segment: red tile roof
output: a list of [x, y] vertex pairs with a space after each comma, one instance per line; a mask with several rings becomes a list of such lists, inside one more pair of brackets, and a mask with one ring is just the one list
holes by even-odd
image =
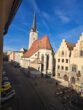
[[47, 35], [45, 35], [45, 36], [33, 42], [32, 46], [31, 47], [23, 56], [25, 58], [27, 58], [31, 56], [36, 53], [39, 49], [44, 49], [53, 50]]

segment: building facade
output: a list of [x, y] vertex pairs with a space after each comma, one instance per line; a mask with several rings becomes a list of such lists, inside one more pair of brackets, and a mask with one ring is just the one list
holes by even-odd
[[55, 53], [56, 65], [56, 78], [58, 79], [62, 79], [68, 82], [70, 77], [70, 63], [71, 53], [73, 49], [73, 46], [74, 48], [75, 44], [70, 43], [63, 39], [63, 40], [56, 54]]
[[26, 49], [22, 48], [18, 51], [15, 51], [9, 52], [8, 57], [9, 55], [9, 61], [11, 61], [15, 62], [20, 63], [20, 61], [23, 55], [26, 51]]
[[46, 35], [39, 39], [38, 40], [38, 35], [36, 23], [36, 16], [34, 16], [33, 25], [30, 33], [29, 40], [29, 47], [28, 51], [24, 54], [22, 59], [21, 60], [20, 65], [25, 68], [31, 67], [35, 68], [35, 69], [40, 71], [41, 72], [45, 74], [49, 73], [52, 74], [53, 72], [53, 50], [49, 40], [48, 36]]
[[20, 66], [21, 64], [21, 66], [26, 68], [31, 67], [35, 68], [36, 69], [45, 74], [50, 73], [52, 74], [53, 72], [53, 50], [50, 43], [47, 35], [43, 37], [42, 38], [35, 41], [34, 42], [29, 50], [24, 54], [22, 59], [21, 60]]
[[65, 40], [63, 40], [60, 46], [60, 47], [55, 55], [56, 63], [56, 77], [57, 79], [61, 79], [69, 83], [67, 84], [72, 87], [78, 91], [82, 91], [81, 90], [83, 87], [83, 35], [82, 33], [79, 39], [76, 44], [74, 44], [70, 43]]
[[34, 41], [38, 39], [38, 33], [36, 23], [36, 15], [34, 14], [33, 24], [29, 35], [29, 45], [28, 49], [30, 49], [31, 46]]
[[81, 86], [83, 86], [83, 34], [81, 34], [80, 38], [76, 44], [76, 45], [73, 50], [71, 56], [70, 63], [70, 67], [71, 81], [70, 79], [71, 83], [71, 84], [75, 85], [75, 88], [79, 90], [78, 91], [80, 90]]

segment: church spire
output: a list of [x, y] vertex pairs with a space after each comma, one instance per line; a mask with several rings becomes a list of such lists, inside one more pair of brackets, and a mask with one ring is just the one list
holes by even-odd
[[32, 27], [32, 31], [35, 32], [37, 31], [36, 20], [36, 16], [34, 12], [34, 15], [33, 23]]

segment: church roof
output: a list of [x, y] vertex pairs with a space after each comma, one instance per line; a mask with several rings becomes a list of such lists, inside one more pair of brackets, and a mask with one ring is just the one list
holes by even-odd
[[76, 46], [74, 45], [76, 44], [72, 43], [65, 41], [67, 46], [70, 51], [74, 49], [73, 48]]
[[33, 42], [33, 43], [31, 47], [23, 56], [25, 58], [27, 58], [31, 56], [36, 53], [39, 49], [44, 49], [53, 50], [47, 35], [46, 35], [41, 38]]

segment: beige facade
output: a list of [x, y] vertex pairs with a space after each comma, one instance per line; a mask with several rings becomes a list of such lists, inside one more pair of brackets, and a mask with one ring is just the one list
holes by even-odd
[[61, 79], [67, 81], [69, 85], [75, 88], [73, 89], [77, 89], [75, 90], [80, 91], [83, 86], [83, 35], [82, 33], [79, 39], [76, 44], [74, 44], [70, 43], [65, 40], [63, 40], [60, 46], [60, 47], [55, 55], [56, 63], [56, 77], [57, 79]]
[[13, 51], [9, 53], [9, 61], [13, 61], [19, 63], [20, 63], [20, 61], [25, 51], [23, 48], [18, 51]]
[[55, 53], [56, 65], [56, 78], [58, 79], [62, 79], [66, 81], [69, 81], [70, 77], [70, 64], [71, 52], [74, 46], [74, 44], [72, 44], [63, 39], [63, 40], [56, 54]]
[[[73, 50], [72, 53], [70, 61], [70, 69], [71, 79], [71, 83], [74, 83], [77, 87], [75, 88], [78, 88], [78, 91], [83, 84], [83, 34], [81, 34], [80, 38], [76, 44], [76, 45]], [[74, 81], [75, 82], [72, 82], [72, 78]]]

